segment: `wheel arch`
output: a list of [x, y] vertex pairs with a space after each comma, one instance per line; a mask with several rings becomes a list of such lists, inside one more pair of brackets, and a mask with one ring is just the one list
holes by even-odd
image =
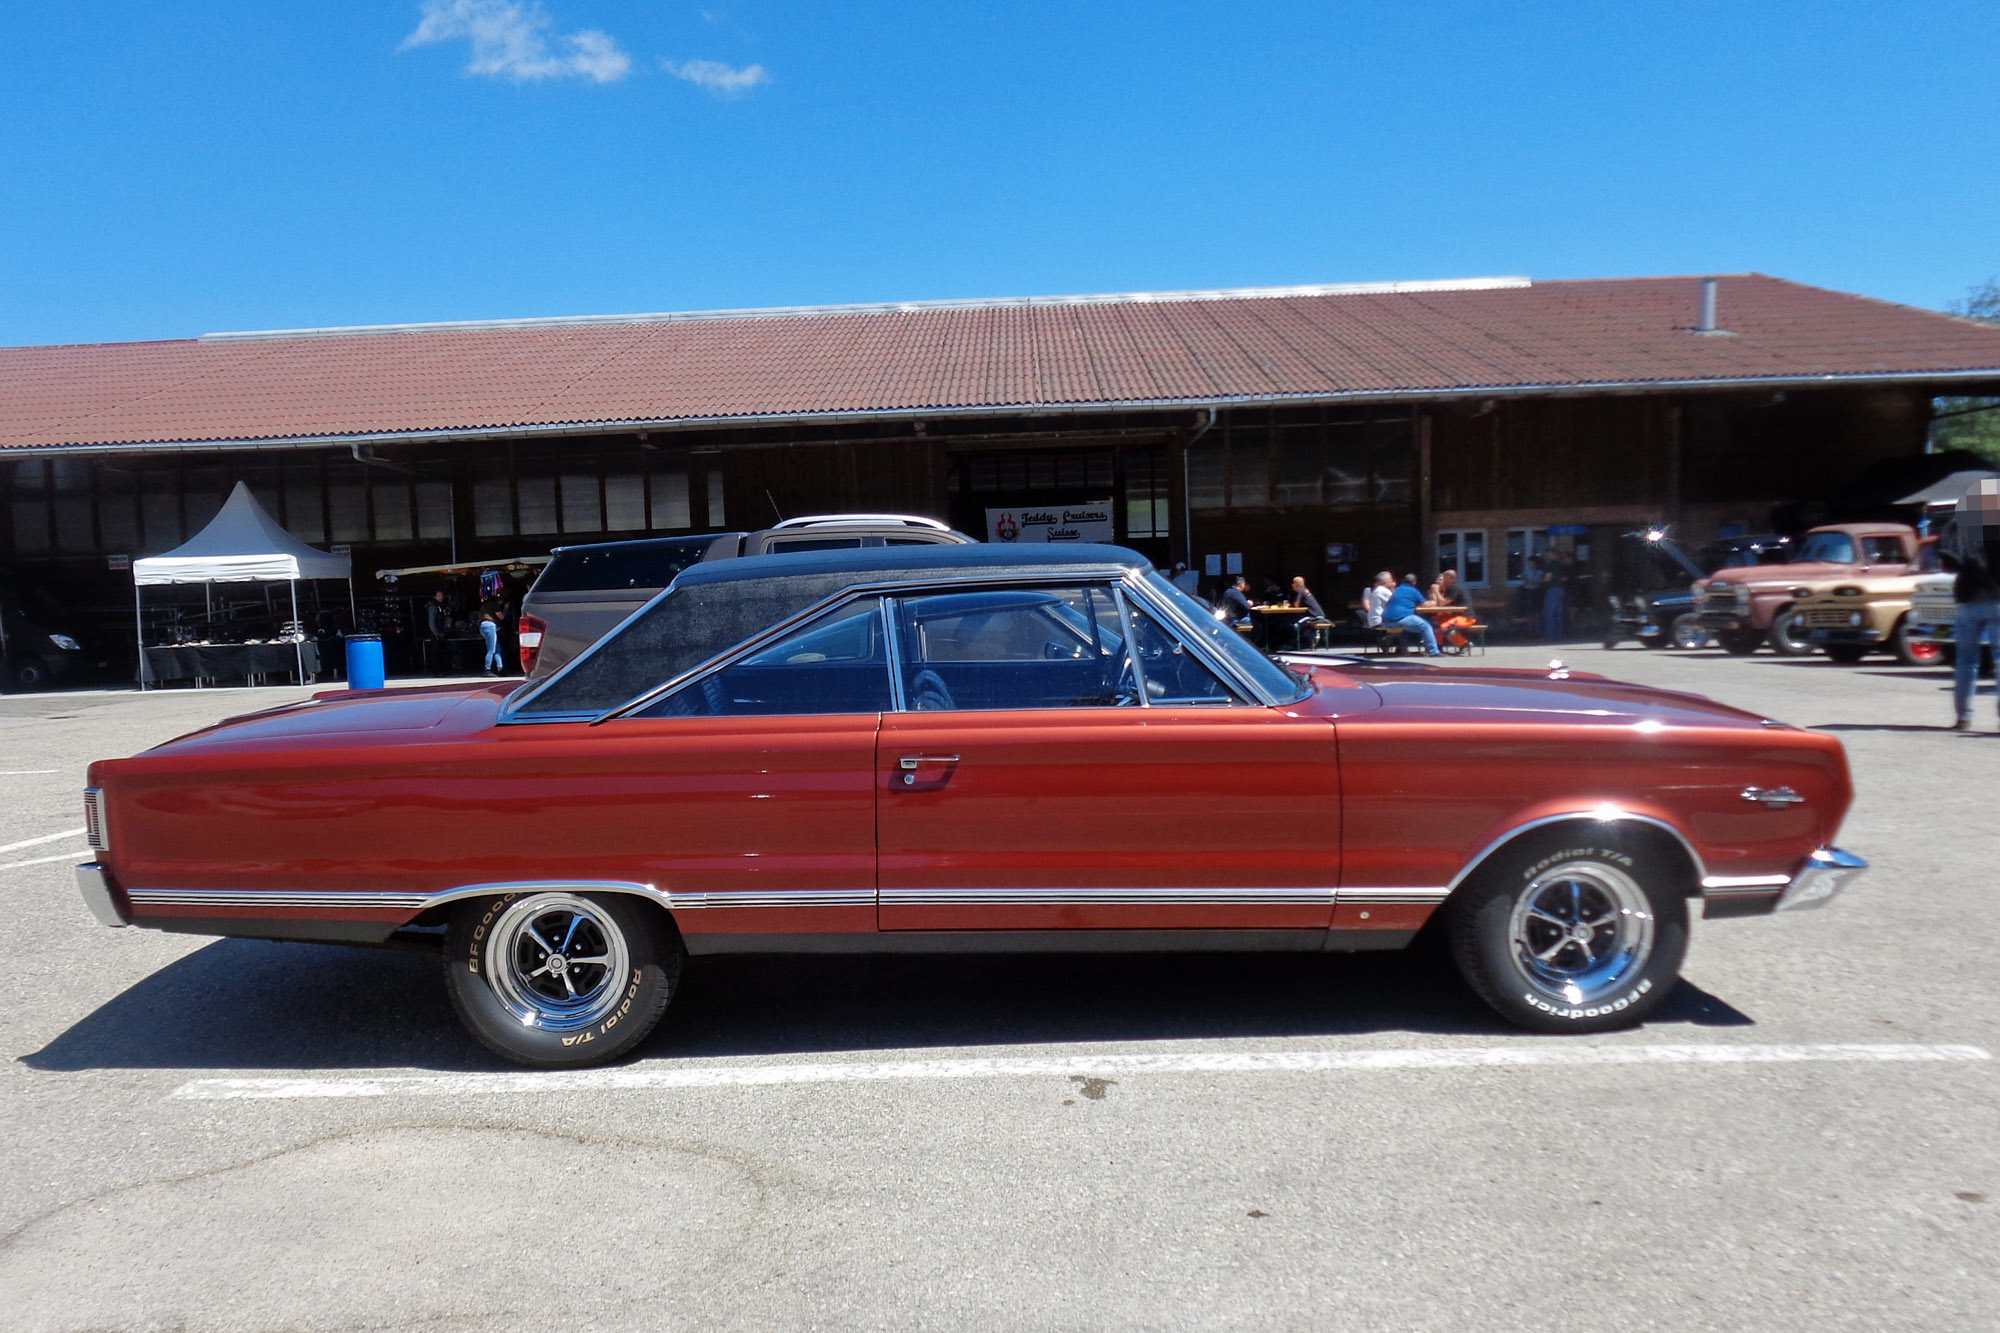
[[417, 915], [407, 925], [434, 926], [445, 924], [452, 910], [460, 903], [470, 899], [513, 893], [555, 892], [613, 894], [638, 899], [655, 907], [678, 939], [682, 933], [669, 894], [652, 885], [626, 881], [559, 879], [502, 881], [461, 886], [430, 895]]
[[1548, 813], [1516, 823], [1488, 843], [1459, 870], [1450, 883], [1444, 903], [1447, 907], [1484, 867], [1521, 840], [1570, 826], [1594, 831], [1606, 825], [1636, 833], [1664, 849], [1680, 863], [1690, 899], [1699, 898], [1707, 872], [1703, 859], [1686, 833], [1663, 816], [1601, 804], [1589, 809]]

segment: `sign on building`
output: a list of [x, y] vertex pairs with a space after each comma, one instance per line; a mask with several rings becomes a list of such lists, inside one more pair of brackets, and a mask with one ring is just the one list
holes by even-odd
[[1005, 543], [1042, 543], [1061, 542], [1109, 543], [1115, 541], [1112, 502], [1107, 499], [1078, 505], [1037, 507], [987, 508], [986, 519], [989, 541]]

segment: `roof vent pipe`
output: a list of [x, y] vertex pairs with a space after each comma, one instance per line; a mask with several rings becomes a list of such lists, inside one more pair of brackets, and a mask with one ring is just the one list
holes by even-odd
[[1696, 332], [1711, 333], [1717, 331], [1717, 278], [1703, 278], [1701, 282], [1700, 306]]

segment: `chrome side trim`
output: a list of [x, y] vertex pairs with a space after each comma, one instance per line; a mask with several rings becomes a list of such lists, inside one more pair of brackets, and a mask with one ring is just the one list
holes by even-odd
[[1811, 909], [1823, 906], [1868, 869], [1868, 864], [1864, 859], [1837, 848], [1823, 848], [1813, 851], [1805, 866], [1777, 902], [1774, 911]]
[[1109, 905], [1277, 905], [1332, 906], [1337, 890], [1325, 887], [1249, 887], [1236, 889], [1220, 888], [1074, 888], [886, 889], [879, 891], [882, 906], [964, 906], [981, 905], [1014, 906]]
[[1654, 817], [1632, 813], [1608, 804], [1601, 804], [1585, 810], [1542, 817], [1514, 827], [1488, 844], [1465, 864], [1453, 878], [1449, 887], [1453, 892], [1495, 851], [1526, 832], [1559, 823], [1628, 821], [1647, 825], [1668, 832], [1686, 852], [1693, 866], [1697, 887], [1706, 881], [1705, 863], [1688, 838], [1675, 826]]
[[792, 908], [838, 906], [873, 906], [877, 900], [873, 889], [835, 889], [831, 890], [698, 892], [691, 893], [669, 892], [663, 895], [669, 905], [676, 910], [726, 908]]
[[130, 923], [118, 907], [107, 877], [100, 866], [92, 862], [78, 865], [75, 870], [79, 890], [84, 903], [98, 922], [106, 927], [124, 927]]
[[431, 901], [429, 895], [403, 893], [260, 890], [133, 889], [127, 895], [135, 906], [172, 907], [225, 907], [286, 908], [298, 910], [360, 909], [387, 910], [417, 910]]
[[1452, 890], [1447, 886], [1426, 887], [1408, 886], [1376, 887], [1344, 886], [1337, 891], [1336, 901], [1341, 904], [1382, 905], [1434, 905], [1444, 901]]

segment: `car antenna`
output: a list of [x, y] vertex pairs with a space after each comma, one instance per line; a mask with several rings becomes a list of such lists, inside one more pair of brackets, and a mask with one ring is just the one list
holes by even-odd
[[776, 503], [774, 498], [770, 490], [766, 487], [766, 497], [772, 508], [777, 522], [782, 523], [785, 521], [785, 517], [780, 508]]

